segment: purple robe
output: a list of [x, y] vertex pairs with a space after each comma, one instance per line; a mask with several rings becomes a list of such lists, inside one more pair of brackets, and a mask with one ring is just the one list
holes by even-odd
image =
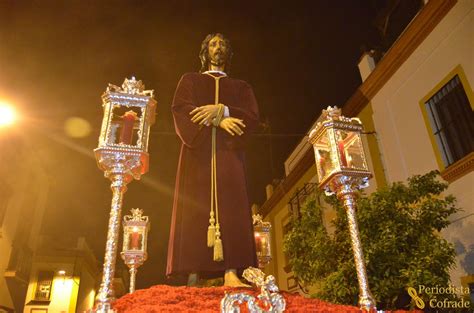
[[224, 262], [213, 262], [213, 248], [207, 247], [207, 230], [209, 226], [211, 170], [211, 127], [206, 126], [200, 127], [192, 122], [190, 112], [196, 107], [215, 103], [215, 79], [206, 74], [188, 73], [183, 75], [177, 87], [172, 106], [176, 131], [182, 142], [177, 173], [168, 252], [167, 275], [196, 272], [206, 276], [214, 276], [221, 275], [225, 269], [243, 269], [257, 264], [250, 206], [246, 185], [244, 145], [246, 138], [258, 125], [258, 108], [251, 86], [243, 81], [227, 77], [221, 78], [219, 84], [219, 102], [229, 107], [229, 115], [243, 120], [246, 127], [242, 136], [232, 136], [220, 128], [217, 129], [216, 145], [217, 165], [217, 186], [219, 217], [224, 256]]

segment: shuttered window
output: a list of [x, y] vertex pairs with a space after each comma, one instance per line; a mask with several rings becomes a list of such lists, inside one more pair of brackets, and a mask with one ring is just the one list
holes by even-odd
[[465, 91], [458, 75], [456, 75], [425, 103], [425, 107], [428, 114], [432, 130], [445, 167], [447, 167], [467, 155], [474, 150], [474, 114]]

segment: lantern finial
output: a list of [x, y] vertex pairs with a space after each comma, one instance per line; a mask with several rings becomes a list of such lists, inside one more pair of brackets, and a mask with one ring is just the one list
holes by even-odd
[[271, 224], [272, 223], [263, 221], [263, 217], [259, 214], [254, 214], [253, 216], [252, 214], [253, 224], [255, 226], [259, 226], [271, 228]]
[[[350, 118], [342, 115], [342, 110], [336, 106], [333, 107], [329, 106], [325, 109], [323, 109], [322, 114], [324, 121], [340, 121], [350, 123], [362, 124], [359, 118], [355, 117]], [[320, 126], [321, 122], [317, 124]]]
[[334, 120], [339, 120], [341, 116], [341, 109], [336, 106], [333, 107], [329, 106], [322, 112], [323, 118]]
[[148, 216], [143, 216], [143, 210], [138, 208], [133, 209], [133, 208], [129, 211], [131, 211], [132, 215], [128, 215], [124, 216], [124, 221], [148, 221]]
[[130, 94], [135, 95], [141, 95], [153, 97], [154, 90], [145, 90], [145, 86], [141, 80], [137, 81], [135, 77], [133, 75], [130, 79], [126, 78], [125, 79], [121, 87], [109, 83], [107, 90], [108, 91], [114, 91], [114, 92]]

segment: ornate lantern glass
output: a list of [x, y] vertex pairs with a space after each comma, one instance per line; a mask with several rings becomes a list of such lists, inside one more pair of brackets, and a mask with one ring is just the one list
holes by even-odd
[[266, 265], [270, 262], [272, 258], [271, 253], [271, 223], [262, 221], [261, 215], [257, 214], [253, 215], [254, 237], [255, 238], [256, 250], [259, 268], [263, 269], [265, 265]]
[[317, 124], [316, 128], [311, 131], [309, 140], [313, 144], [318, 175], [318, 181], [320, 186], [324, 185], [335, 176], [339, 174], [345, 175], [370, 176], [361, 139], [362, 125], [358, 118], [347, 118], [340, 115], [340, 109], [328, 107], [329, 108], [323, 111], [323, 117], [325, 120]]
[[124, 216], [123, 227], [124, 232], [122, 254], [122, 259], [123, 257], [127, 264], [128, 261], [127, 258], [134, 262], [132, 259], [136, 259], [138, 257], [142, 258], [142, 261], [145, 261], [147, 257], [147, 239], [149, 228], [149, 222], [147, 216], [142, 216], [142, 210], [138, 209], [131, 209], [132, 215], [128, 215]]
[[[95, 151], [98, 159], [106, 153], [125, 152], [130, 156], [140, 156], [141, 165], [133, 170], [137, 172], [134, 176], [145, 173], [148, 169], [148, 156], [147, 152], [150, 126], [155, 122], [155, 116], [156, 102], [153, 98], [153, 90], [144, 90], [144, 84], [133, 77], [130, 79], [126, 79], [120, 88], [110, 83], [105, 93], [102, 95], [104, 114], [98, 147]], [[99, 167], [103, 167], [106, 165], [99, 162]]]

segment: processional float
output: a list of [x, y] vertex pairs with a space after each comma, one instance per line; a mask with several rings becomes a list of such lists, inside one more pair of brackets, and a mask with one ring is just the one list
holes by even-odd
[[139, 180], [148, 170], [149, 159], [148, 146], [150, 127], [155, 121], [156, 102], [153, 97], [153, 90], [145, 90], [144, 84], [133, 77], [125, 80], [121, 87], [110, 84], [102, 97], [104, 115], [100, 134], [98, 147], [94, 150], [98, 166], [104, 173], [104, 177], [111, 179], [112, 198], [103, 268], [102, 281], [96, 299], [94, 312], [112, 312], [111, 303], [114, 299], [113, 281], [114, 277], [121, 218], [121, 210], [124, 194], [127, 189], [127, 184], [134, 179]]

